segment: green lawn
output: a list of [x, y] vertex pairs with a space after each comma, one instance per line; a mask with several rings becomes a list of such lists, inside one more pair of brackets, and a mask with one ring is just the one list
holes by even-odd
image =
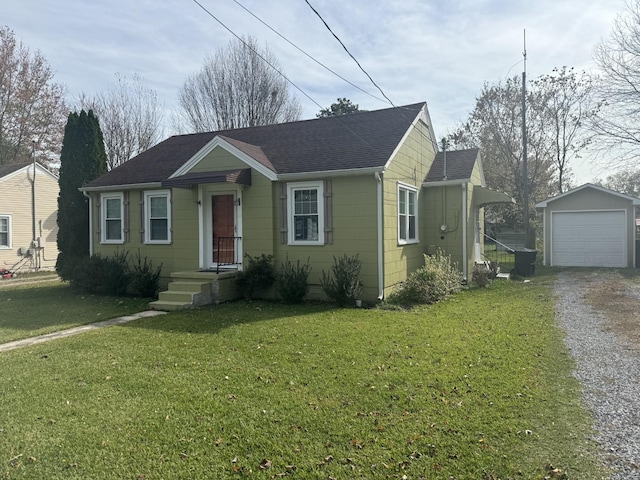
[[445, 302], [409, 312], [331, 308], [323, 305], [288, 306], [266, 303], [236, 303], [169, 314], [1, 354], [2, 403], [0, 409], [0, 479], [129, 479], [136, 480], [212, 478], [387, 479], [543, 479], [558, 467], [572, 479], [606, 478], [589, 440], [591, 420], [581, 408], [579, 386], [570, 373], [572, 365], [554, 323], [553, 300], [545, 282], [534, 278], [530, 283], [497, 282], [490, 289], [466, 291]]
[[51, 332], [133, 313], [148, 309], [149, 299], [125, 297], [121, 298], [78, 293], [58, 281], [43, 284], [4, 286], [0, 289], [0, 344], [11, 341]]

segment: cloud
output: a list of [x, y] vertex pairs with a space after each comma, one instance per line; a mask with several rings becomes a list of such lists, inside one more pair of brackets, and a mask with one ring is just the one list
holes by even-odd
[[[527, 36], [527, 65], [529, 79], [551, 71], [554, 66], [571, 65], [579, 69], [593, 69], [592, 53], [596, 44], [608, 35], [615, 16], [625, 10], [624, 0], [562, 0], [541, 0], [534, 2], [523, 0], [391, 0], [364, 3], [358, 0], [310, 0], [350, 51], [396, 105], [427, 101], [438, 136], [454, 128], [471, 110], [483, 84], [522, 73], [523, 30]], [[105, 2], [32, 0], [4, 2], [2, 19], [31, 50], [39, 49], [56, 71], [58, 80], [68, 86], [70, 96], [99, 93], [115, 83], [115, 73], [126, 75], [140, 74], [170, 110], [175, 107], [177, 94], [187, 76], [199, 70], [206, 55], [225, 45], [234, 37], [193, 1], [112, 0]], [[305, 51], [369, 93], [365, 94], [320, 67], [242, 9], [234, 0], [199, 0], [209, 11], [238, 35], [252, 35], [271, 48], [289, 78], [312, 99], [298, 93], [304, 107], [303, 118], [313, 118], [320, 108], [328, 106], [339, 97], [347, 97], [367, 110], [386, 107], [381, 95], [308, 6], [300, 0], [237, 0]]]

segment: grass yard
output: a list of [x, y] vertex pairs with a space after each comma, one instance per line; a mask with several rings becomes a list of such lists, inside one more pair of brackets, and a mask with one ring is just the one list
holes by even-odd
[[[119, 298], [106, 296], [82, 294], [74, 291], [57, 280], [48, 283], [27, 285], [3, 285], [0, 291], [0, 343], [2, 343], [34, 336], [133, 313], [148, 309], [149, 299], [144, 299], [127, 297]], [[9, 283], [13, 280], [3, 280]]]
[[266, 303], [237, 303], [168, 314], [0, 355], [2, 402], [0, 409], [0, 479], [130, 479], [134, 480], [211, 478], [388, 479], [597, 479], [606, 477], [589, 439], [591, 418], [581, 409], [579, 386], [570, 374], [572, 365], [554, 323], [553, 298], [544, 283], [535, 279], [529, 283], [498, 282], [488, 289], [466, 291], [441, 304], [408, 312], [376, 310], [336, 309], [320, 305], [288, 306]]

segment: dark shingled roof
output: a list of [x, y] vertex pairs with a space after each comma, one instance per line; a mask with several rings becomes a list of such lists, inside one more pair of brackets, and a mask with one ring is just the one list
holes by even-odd
[[433, 163], [425, 179], [425, 182], [434, 182], [446, 180], [462, 180], [470, 178], [474, 167], [479, 157], [479, 149], [475, 148], [466, 150], [446, 151], [446, 179], [444, 177], [444, 160], [445, 156], [444, 152], [437, 153]]
[[21, 169], [27, 166], [31, 165], [31, 163], [23, 163], [19, 164], [1, 165], [0, 166], [0, 178], [4, 177]]
[[425, 106], [424, 102], [401, 107], [287, 123], [197, 134], [173, 136], [91, 182], [85, 187], [97, 187], [159, 182], [165, 180], [215, 137], [219, 136], [278, 174], [303, 173], [384, 166], [418, 115]]

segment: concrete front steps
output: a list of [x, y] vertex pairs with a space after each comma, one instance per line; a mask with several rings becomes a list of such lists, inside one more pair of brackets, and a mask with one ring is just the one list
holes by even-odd
[[169, 282], [167, 291], [160, 292], [158, 300], [150, 303], [149, 307], [154, 310], [171, 311], [234, 300], [240, 296], [235, 285], [237, 270], [220, 272], [200, 271], [172, 272], [169, 276], [173, 279]]

